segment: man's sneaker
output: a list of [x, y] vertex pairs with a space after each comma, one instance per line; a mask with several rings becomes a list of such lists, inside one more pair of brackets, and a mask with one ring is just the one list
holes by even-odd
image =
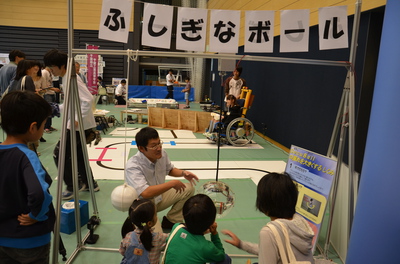
[[[100, 189], [96, 181], [94, 181], [93, 186], [94, 190], [93, 188], [94, 192], [98, 192]], [[90, 187], [85, 185], [85, 189], [83, 190], [88, 191], [90, 191], [89, 188]]]
[[86, 184], [80, 181], [79, 182], [79, 192], [84, 191], [85, 191], [87, 187]]
[[72, 198], [73, 196], [73, 192], [71, 191], [65, 190], [62, 194], [62, 199], [64, 200], [68, 200]]
[[162, 226], [163, 229], [172, 229], [172, 228], [174, 224], [175, 223], [170, 222], [166, 217], [167, 216], [164, 216], [162, 222], [161, 226]]

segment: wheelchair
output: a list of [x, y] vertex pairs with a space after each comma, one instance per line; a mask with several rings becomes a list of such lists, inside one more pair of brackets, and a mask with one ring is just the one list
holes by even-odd
[[220, 145], [226, 144], [239, 147], [245, 146], [250, 143], [251, 143], [254, 136], [254, 127], [251, 121], [245, 117], [248, 109], [250, 108], [252, 103], [254, 99], [254, 95], [251, 89], [244, 88], [241, 90], [241, 94], [238, 100], [238, 104], [242, 106], [242, 116], [234, 119], [226, 125], [218, 121], [215, 125], [215, 129], [211, 132], [209, 131], [203, 134], [210, 140]]

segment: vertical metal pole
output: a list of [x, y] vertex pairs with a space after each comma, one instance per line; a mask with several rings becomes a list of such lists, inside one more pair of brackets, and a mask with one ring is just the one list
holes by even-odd
[[222, 115], [224, 100], [224, 94], [225, 96], [223, 84], [223, 79], [226, 74], [226, 72], [225, 71], [221, 71], [219, 74], [221, 77], [221, 91], [220, 110], [220, 119], [219, 121], [220, 123], [218, 127], [217, 138], [217, 157], [216, 176], [216, 181], [218, 181], [219, 172], [220, 150], [221, 143], [222, 121]]
[[354, 216], [354, 168], [355, 138], [355, 92], [354, 71], [356, 55], [357, 43], [359, 30], [361, 10], [362, 0], [357, 0], [355, 8], [354, 20], [353, 25], [353, 33], [351, 42], [350, 53], [350, 61], [352, 68], [350, 72], [350, 87], [349, 110], [349, 124], [350, 122], [349, 131], [349, 193], [349, 231], [348, 235], [350, 238], [351, 229]]
[[[353, 26], [349, 60], [350, 64], [350, 68], [347, 75], [344, 89], [335, 125], [334, 130], [328, 150], [328, 156], [331, 156], [333, 151], [333, 146], [336, 140], [336, 134], [338, 130], [338, 121], [341, 113], [344, 118], [347, 113], [348, 115], [348, 122], [342, 123], [341, 135], [339, 144], [338, 155], [338, 160], [336, 172], [336, 176], [331, 197], [331, 204], [326, 241], [324, 251], [324, 256], [327, 257], [328, 249], [329, 249], [333, 215], [336, 197], [338, 179], [340, 176], [340, 170], [342, 165], [343, 153], [345, 142], [343, 135], [346, 135], [348, 125], [349, 132], [348, 139], [349, 143], [348, 154], [349, 171], [348, 188], [349, 201], [348, 208], [348, 231], [347, 236], [350, 237], [351, 227], [354, 215], [354, 152], [355, 130], [355, 95], [354, 72], [354, 67], [356, 55], [357, 43], [359, 33], [359, 29], [361, 9], [361, 4], [362, 0], [357, 0], [355, 7], [355, 12]], [[342, 118], [343, 122], [346, 119]]]
[[324, 248], [323, 256], [328, 258], [328, 252], [329, 250], [331, 233], [333, 218], [334, 213], [337, 193], [339, 178], [340, 173], [342, 164], [343, 155], [346, 138], [348, 123], [348, 108], [346, 108], [348, 104], [349, 96], [349, 90], [348, 86], [344, 91], [344, 97], [343, 104], [344, 108], [342, 114], [340, 134], [338, 150], [336, 172], [336, 176], [334, 180], [333, 188], [331, 192], [330, 201], [330, 211], [328, 223], [327, 234], [325, 243]]
[[73, 0], [68, 0], [68, 57], [71, 58], [72, 58], [72, 52], [74, 40], [73, 22]]
[[[62, 129], [61, 134], [59, 155], [58, 166], [58, 178], [57, 194], [55, 210], [56, 210], [56, 222], [54, 228], [54, 235], [53, 246], [52, 263], [58, 263], [58, 251], [60, 243], [59, 241], [60, 237], [61, 200], [63, 181], [63, 174], [65, 166], [64, 167], [66, 141], [67, 119], [68, 118], [64, 118], [62, 124]], [[73, 35], [73, 0], [68, 0], [67, 6], [68, 12], [68, 57], [72, 57]], [[67, 77], [64, 84], [64, 107], [63, 116], [66, 117], [69, 112], [70, 104], [70, 79], [68, 75], [68, 64], [67, 67]]]
[[[77, 159], [77, 143], [75, 121], [75, 116], [81, 117], [81, 115], [75, 113], [80, 113], [80, 107], [75, 108], [74, 106], [81, 106], [78, 104], [76, 104], [77, 99], [79, 99], [77, 88], [77, 83], [75, 71], [75, 67], [73, 58], [69, 58], [68, 63], [67, 78], [70, 78], [70, 92], [71, 96], [70, 109], [69, 115], [64, 117], [65, 119], [69, 119], [70, 125], [70, 143], [71, 157], [72, 173], [74, 201], [75, 215], [75, 222], [77, 237], [77, 246], [80, 247], [82, 246], [81, 238], [80, 225], [80, 218], [79, 195], [78, 172]], [[79, 125], [82, 126], [82, 125], [79, 121]]]
[[70, 84], [71, 84], [70, 73], [70, 66], [67, 65], [65, 77], [64, 90], [64, 107], [62, 115], [63, 115], [61, 134], [59, 151], [58, 164], [58, 178], [57, 176], [58, 183], [57, 187], [56, 208], [56, 221], [54, 229], [53, 252], [52, 263], [58, 263], [58, 254], [60, 234], [61, 203], [62, 190], [63, 184], [65, 165], [65, 156], [66, 142], [67, 124], [68, 120], [67, 116], [71, 113], [71, 102], [72, 98]]
[[[344, 106], [344, 102], [345, 98], [346, 95], [344, 90], [343, 90], [341, 99], [340, 101], [338, 110], [337, 115], [335, 121], [334, 127], [331, 138], [327, 153], [327, 156], [330, 157], [333, 155], [333, 150], [337, 137], [338, 133], [339, 135], [340, 124]], [[348, 78], [346, 76], [346, 81], [344, 82], [347, 82]]]

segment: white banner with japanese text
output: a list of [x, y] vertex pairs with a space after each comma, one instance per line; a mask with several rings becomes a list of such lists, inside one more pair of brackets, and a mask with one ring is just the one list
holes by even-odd
[[203, 52], [205, 49], [207, 25], [207, 9], [185, 8], [180, 7], [178, 10], [177, 27], [176, 42], [176, 46], [178, 50], [196, 51]]
[[127, 43], [129, 34], [129, 27], [133, 5], [133, 0], [120, 0], [116, 1], [112, 0], [103, 0], [99, 31], [99, 39], [109, 40], [118, 42]]
[[320, 50], [335, 49], [344, 48], [348, 48], [348, 33], [347, 10], [347, 6], [336, 6], [334, 7], [325, 7], [319, 9], [319, 38]]
[[161, 48], [170, 49], [171, 44], [172, 28], [173, 10], [173, 6], [162, 5], [156, 4], [151, 4], [145, 3], [144, 6], [143, 22], [142, 27], [142, 45]]
[[[204, 52], [210, 52], [237, 53], [239, 44], [240, 33], [241, 15], [241, 10], [211, 10], [205, 9], [177, 7], [176, 49], [181, 50]], [[171, 49], [174, 12], [174, 6], [157, 4], [144, 3], [142, 30], [142, 45], [166, 49]], [[274, 23], [276, 10], [255, 10], [253, 11], [245, 11], [244, 40], [244, 52], [253, 53], [272, 53], [274, 48]], [[309, 48], [310, 14], [310, 9], [302, 9], [298, 10], [280, 10], [280, 42], [279, 52], [308, 52]], [[318, 9], [319, 19], [319, 50], [349, 48], [347, 6], [335, 6], [333, 7], [322, 7]], [[109, 40], [127, 43], [129, 34], [129, 26], [133, 5], [133, 0], [103, 0], [99, 34], [99, 38]], [[206, 45], [207, 29], [209, 30], [208, 48]]]
[[240, 24], [240, 11], [222, 10], [211, 10], [210, 20], [209, 49], [208, 51], [213, 52], [233, 53], [237, 53], [238, 49], [239, 38]]
[[[96, 95], [98, 91], [97, 81], [98, 75], [98, 58], [99, 58], [98, 54], [88, 54], [87, 57], [87, 84], [88, 88], [91, 93], [91, 94]], [[87, 45], [86, 48], [89, 49], [97, 50], [100, 46], [91, 45]]]
[[280, 20], [281, 20], [280, 33], [280, 52], [308, 52], [309, 36], [309, 21], [310, 11], [307, 9], [302, 9], [300, 10], [285, 10], [281, 11], [281, 15]]
[[244, 47], [246, 52], [273, 52], [274, 22], [274, 11], [246, 11], [245, 18], [245, 43]]

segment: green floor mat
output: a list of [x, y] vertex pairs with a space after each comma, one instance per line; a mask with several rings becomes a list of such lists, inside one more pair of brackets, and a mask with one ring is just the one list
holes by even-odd
[[[223, 218], [217, 219], [219, 233], [222, 239], [226, 238], [220, 231], [224, 229], [229, 229], [236, 233], [241, 239], [257, 242], [258, 237], [258, 233], [262, 226], [266, 224], [268, 220], [266, 216], [256, 210], [255, 206], [256, 186], [251, 179], [224, 179], [223, 182], [228, 185], [235, 194], [235, 204], [231, 211]], [[96, 195], [96, 202], [98, 207], [101, 223], [94, 232], [100, 236], [98, 242], [90, 247], [98, 248], [117, 249], [121, 240], [120, 230], [123, 222], [127, 216], [127, 212], [120, 212], [113, 207], [110, 200], [110, 195], [113, 189], [123, 183], [122, 181], [100, 180], [98, 183], [101, 189]], [[109, 252], [101, 250], [80, 250], [73, 263], [118, 263], [123, 257], [117, 252]], [[76, 232], [70, 235], [61, 233], [61, 235], [67, 251], [68, 258], [77, 247]], [[223, 242], [227, 254], [247, 254], [224, 242]], [[89, 192], [80, 192], [80, 199], [90, 201], [90, 196]], [[202, 180], [196, 185], [196, 190], [201, 189], [200, 186], [208, 181]], [[88, 232], [87, 226], [82, 226], [82, 237]], [[241, 258], [235, 259], [233, 263], [242, 263], [245, 261]], [[89, 215], [93, 212], [92, 202], [89, 202]], [[166, 214], [166, 210], [158, 214], [159, 219]], [[55, 193], [55, 188], [53, 184], [51, 192]]]

